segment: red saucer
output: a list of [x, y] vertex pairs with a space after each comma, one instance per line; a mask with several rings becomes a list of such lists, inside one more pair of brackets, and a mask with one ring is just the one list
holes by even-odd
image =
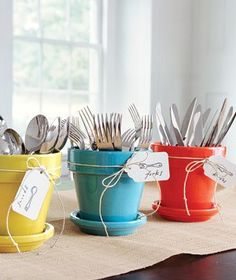
[[[160, 205], [159, 209], [157, 210], [157, 214], [166, 219], [169, 220], [177, 221], [182, 222], [199, 222], [208, 220], [212, 217], [218, 213], [219, 204], [217, 208], [217, 204], [212, 204], [212, 208], [208, 209], [195, 209], [193, 210], [189, 209], [190, 216], [187, 214], [186, 209], [181, 209], [164, 207]], [[156, 209], [159, 201], [155, 201], [152, 203], [152, 207], [155, 211]]]

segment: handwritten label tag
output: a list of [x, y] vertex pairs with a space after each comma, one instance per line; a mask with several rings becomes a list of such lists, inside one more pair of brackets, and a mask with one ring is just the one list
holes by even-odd
[[42, 168], [36, 168], [28, 171], [26, 173], [19, 188], [14, 201], [12, 205], [12, 209], [16, 212], [32, 220], [36, 220], [38, 216], [44, 200], [47, 193], [49, 189], [50, 181], [48, 176], [44, 173]]
[[133, 154], [133, 155], [127, 162], [126, 164], [127, 166], [125, 170], [127, 172], [128, 176], [132, 178], [134, 181], [139, 182], [157, 181], [168, 180], [170, 176], [169, 172], [169, 168], [168, 155], [166, 152], [154, 152], [156, 153], [148, 152], [137, 152]]
[[236, 183], [236, 165], [230, 162], [224, 158], [220, 156], [211, 156], [208, 161], [204, 164], [203, 169], [204, 167], [204, 174], [221, 185], [225, 187], [231, 187], [235, 185]]

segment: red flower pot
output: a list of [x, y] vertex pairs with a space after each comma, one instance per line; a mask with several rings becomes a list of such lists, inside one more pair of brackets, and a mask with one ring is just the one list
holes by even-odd
[[[187, 221], [191, 222], [198, 221], [203, 221], [208, 219], [217, 213], [217, 205], [214, 204], [215, 182], [204, 175], [203, 165], [200, 161], [214, 155], [218, 155], [225, 156], [226, 152], [226, 147], [194, 147], [172, 146], [166, 146], [159, 143], [154, 143], [151, 147], [154, 152], [167, 152], [169, 157], [170, 179], [166, 181], [159, 182], [161, 193], [161, 200], [160, 207], [157, 211], [160, 215], [167, 219], [179, 221]], [[187, 176], [186, 167], [195, 161], [199, 161], [198, 168], [194, 169]], [[154, 203], [152, 208], [156, 208], [157, 203]]]

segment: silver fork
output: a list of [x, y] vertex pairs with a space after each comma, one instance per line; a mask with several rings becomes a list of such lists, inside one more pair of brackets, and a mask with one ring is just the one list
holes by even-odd
[[103, 115], [104, 114], [97, 114], [97, 119], [94, 114], [94, 116], [93, 116], [95, 140], [97, 146], [99, 150], [114, 150], [114, 145], [113, 147], [112, 139], [109, 126], [107, 114], [105, 119]]
[[122, 135], [122, 151], [128, 151], [132, 150], [134, 144], [136, 140], [136, 131], [133, 129], [129, 129], [125, 131]]
[[137, 148], [137, 150], [146, 150], [149, 148], [152, 138], [153, 120], [152, 116], [151, 115], [147, 115], [143, 117], [142, 118], [142, 127], [141, 134]]
[[133, 120], [136, 133], [136, 139], [140, 137], [141, 133], [142, 125], [142, 120], [139, 114], [136, 106], [134, 105], [136, 104], [131, 104], [128, 108], [129, 111], [132, 119]]
[[[72, 119], [70, 116], [69, 121], [69, 123], [68, 123], [70, 130], [74, 132], [75, 133], [79, 134], [81, 137], [86, 138], [86, 136], [81, 129], [77, 126], [78, 124], [77, 122], [77, 125], [75, 125], [73, 119], [72, 121], [73, 116]], [[67, 119], [62, 119], [61, 121], [61, 125], [60, 125], [62, 128], [67, 121]]]
[[79, 114], [84, 126], [86, 133], [88, 137], [90, 146], [91, 146], [92, 150], [96, 150], [97, 148], [95, 141], [94, 126], [94, 122], [93, 115], [89, 107], [87, 107], [89, 106], [85, 107], [79, 111]]
[[69, 138], [75, 145], [79, 147], [79, 149], [84, 150], [85, 148], [84, 137], [83, 139], [80, 135], [76, 134], [72, 131], [70, 131], [69, 134]]
[[72, 143], [71, 143], [73, 147], [73, 143], [79, 147], [81, 149], [85, 149], [85, 144], [84, 140], [86, 137], [86, 136], [83, 132], [79, 127], [78, 117], [73, 117], [75, 116], [71, 117], [70, 116], [69, 128], [69, 132], [68, 136]]
[[110, 116], [110, 132], [112, 137], [112, 141], [114, 148], [114, 150], [122, 150], [122, 146], [121, 129], [122, 116], [121, 114], [113, 113]]

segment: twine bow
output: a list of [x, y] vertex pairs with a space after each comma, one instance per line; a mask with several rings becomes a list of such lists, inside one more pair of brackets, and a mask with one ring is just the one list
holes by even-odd
[[185, 180], [184, 179], [183, 194], [184, 197], [183, 197], [185, 205], [185, 208], [188, 216], [190, 216], [190, 214], [188, 206], [186, 193], [187, 183], [188, 178], [190, 174], [199, 168], [203, 166], [205, 165], [203, 164], [208, 164], [212, 166], [215, 170], [216, 174], [218, 169], [218, 164], [215, 163], [211, 161], [207, 158], [204, 159], [200, 160], [196, 160], [192, 161], [187, 165], [185, 169], [186, 173]]
[[[38, 159], [32, 156], [27, 159], [26, 164], [28, 170], [38, 169], [39, 170], [46, 175], [51, 183], [54, 184], [56, 192], [57, 192], [58, 199], [60, 202], [61, 206], [63, 210], [63, 223], [61, 231], [57, 238], [51, 247], [51, 248], [54, 247], [57, 242], [63, 233], [64, 232], [65, 224], [65, 216], [66, 216], [65, 212], [65, 208], [62, 200], [57, 188], [55, 187], [61, 182], [57, 183], [56, 184], [56, 179], [51, 171], [49, 173], [45, 166], [41, 165], [41, 164]], [[21, 255], [21, 252], [19, 246], [19, 245], [14, 239], [10, 232], [9, 225], [9, 218], [11, 209], [14, 202], [16, 198], [15, 198], [13, 202], [10, 205], [7, 212], [6, 221], [6, 229], [9, 237], [13, 244], [16, 248], [19, 254], [20, 253]], [[10, 170], [6, 169], [5, 171], [10, 172], [8, 171], [15, 172], [26, 172], [23, 170]], [[34, 160], [37, 164], [37, 166], [32, 165], [30, 162], [30, 161]], [[56, 170], [61, 169], [61, 167], [59, 168], [55, 168], [52, 170]]]

